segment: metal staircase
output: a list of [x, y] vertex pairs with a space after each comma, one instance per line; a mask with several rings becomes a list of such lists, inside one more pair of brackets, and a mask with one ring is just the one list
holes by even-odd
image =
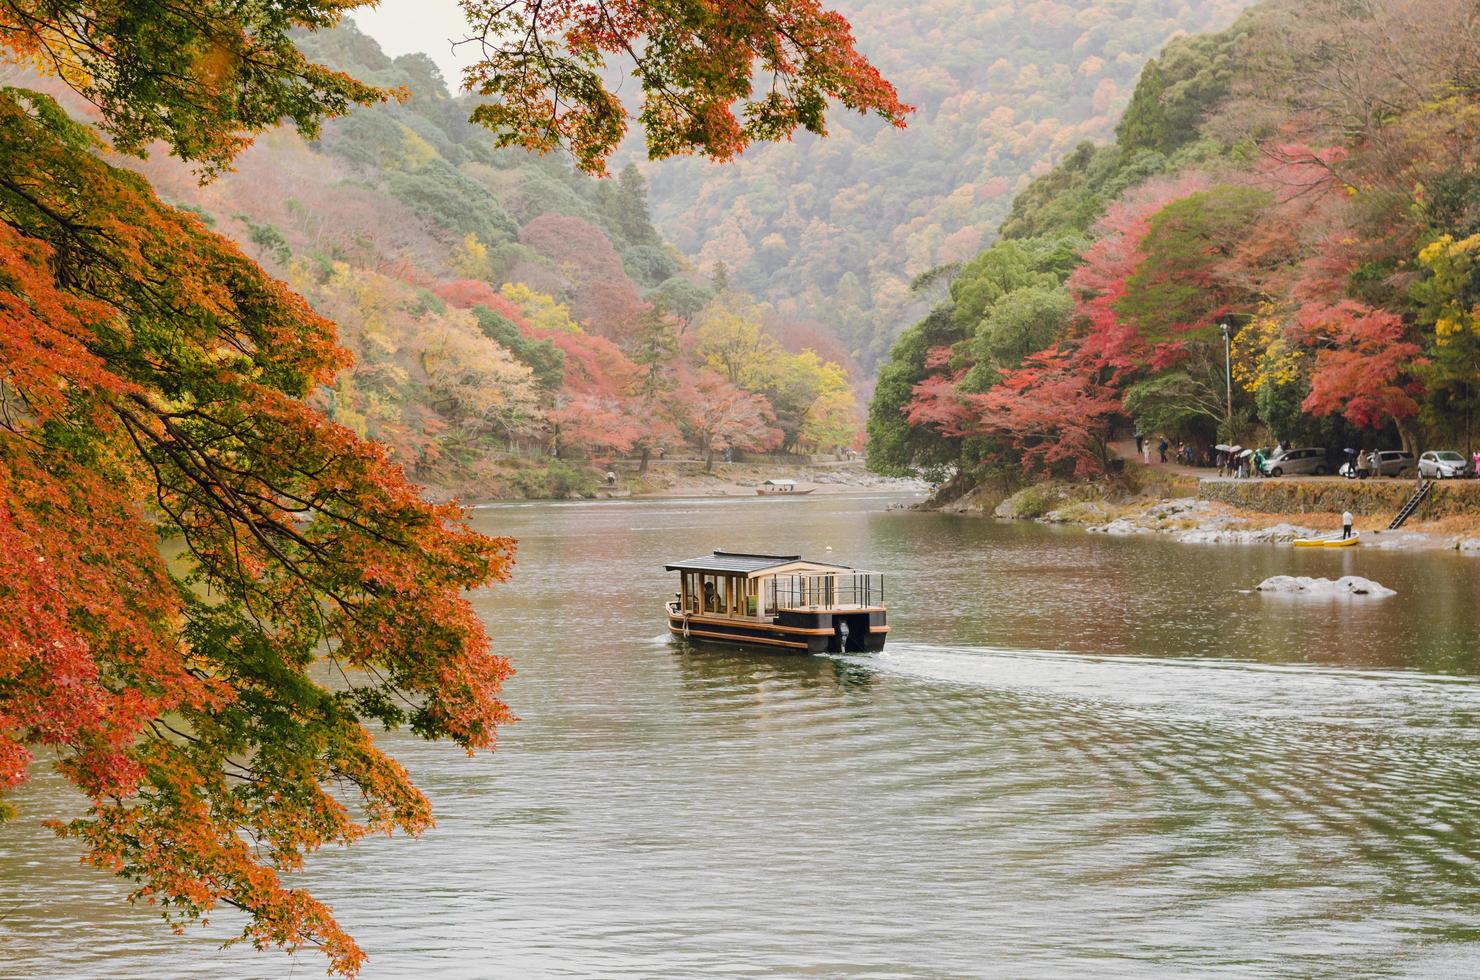
[[1387, 528], [1391, 530], [1397, 530], [1416, 511], [1426, 498], [1432, 489], [1434, 481], [1420, 479], [1414, 493], [1406, 502]]

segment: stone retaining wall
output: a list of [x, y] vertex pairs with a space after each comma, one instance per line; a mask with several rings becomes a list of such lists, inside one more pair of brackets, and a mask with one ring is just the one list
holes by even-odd
[[[1339, 513], [1346, 510], [1365, 516], [1394, 516], [1417, 487], [1415, 481], [1387, 479], [1347, 480], [1309, 480], [1268, 478], [1243, 480], [1223, 479], [1202, 480], [1196, 495], [1202, 499], [1218, 501], [1246, 510], [1267, 513]], [[1480, 480], [1438, 481], [1413, 519], [1424, 520], [1463, 514], [1480, 514]]]

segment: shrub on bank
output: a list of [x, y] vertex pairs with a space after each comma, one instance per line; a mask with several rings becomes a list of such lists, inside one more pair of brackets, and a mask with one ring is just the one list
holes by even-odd
[[1000, 518], [1023, 520], [1034, 520], [1071, 503], [1104, 500], [1111, 485], [1102, 483], [1085, 483], [1069, 484], [1057, 482], [1044, 482], [1023, 488], [1005, 499], [994, 511], [994, 515]]
[[594, 470], [580, 464], [558, 459], [549, 459], [521, 467], [508, 474], [508, 486], [512, 492], [508, 496], [527, 499], [561, 499], [594, 497], [600, 483], [600, 478]]

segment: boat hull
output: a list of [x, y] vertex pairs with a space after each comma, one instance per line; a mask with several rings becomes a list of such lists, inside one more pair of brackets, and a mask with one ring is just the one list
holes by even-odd
[[666, 613], [671, 634], [690, 640], [760, 648], [779, 653], [814, 654], [852, 652], [875, 652], [883, 649], [888, 630], [886, 612], [883, 608], [795, 612], [786, 610], [768, 622], [689, 614], [685, 616], [674, 603], [668, 603]]
[[763, 496], [774, 496], [781, 497], [807, 495], [813, 493], [816, 488], [810, 488], [802, 490], [769, 490], [758, 487], [757, 494]]
[[1295, 539], [1292, 546], [1299, 548], [1307, 548], [1316, 547], [1329, 548], [1352, 547], [1357, 545], [1361, 534], [1355, 532], [1350, 538], [1335, 538]]

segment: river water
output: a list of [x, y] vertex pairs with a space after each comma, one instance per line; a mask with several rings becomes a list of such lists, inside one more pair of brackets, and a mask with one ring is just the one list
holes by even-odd
[[[505, 693], [523, 721], [505, 731], [497, 752], [475, 758], [398, 733], [382, 737], [434, 801], [439, 826], [420, 840], [378, 839], [316, 856], [306, 879], [371, 955], [365, 977], [952, 976], [1477, 976], [1480, 962], [1480, 561], [1447, 554], [1212, 546], [887, 510], [889, 496], [501, 505], [476, 511], [478, 526], [521, 539], [516, 581], [474, 597], [498, 644], [520, 671]], [[0, 831], [0, 976], [307, 977], [322, 975], [321, 959], [216, 947], [235, 930], [229, 913], [177, 939], [148, 911], [119, 903], [124, 886], [76, 863], [75, 851], [34, 824], [76, 804], [57, 776], [42, 770], [16, 799], [22, 818]], [[676, 587], [661, 564], [720, 548], [824, 557], [885, 571], [892, 634], [883, 655], [805, 658], [687, 648], [668, 638], [659, 603]], [[1367, 602], [1275, 599], [1247, 591], [1269, 574], [1365, 575], [1398, 590], [1397, 598]]]

